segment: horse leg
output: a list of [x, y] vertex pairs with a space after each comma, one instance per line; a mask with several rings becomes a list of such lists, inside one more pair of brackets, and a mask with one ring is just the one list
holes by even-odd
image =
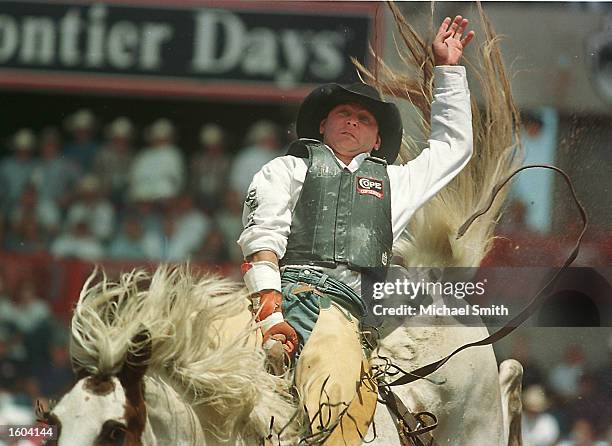
[[517, 361], [513, 359], [502, 361], [499, 368], [499, 379], [501, 394], [504, 425], [507, 430], [507, 446], [522, 446], [521, 420], [522, 405], [521, 398], [521, 387], [523, 371], [522, 365]]

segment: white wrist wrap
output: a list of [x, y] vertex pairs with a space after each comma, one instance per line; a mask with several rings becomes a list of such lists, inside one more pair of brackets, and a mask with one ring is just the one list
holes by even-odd
[[283, 314], [279, 311], [271, 314], [263, 320], [260, 322], [263, 334], [264, 333], [265, 333], [273, 326], [284, 321]]
[[273, 338], [268, 338], [264, 344], [263, 345], [264, 350], [269, 350], [276, 345], [279, 341]]
[[266, 261], [251, 262], [252, 267], [243, 275], [244, 282], [250, 294], [252, 294], [264, 290], [275, 290], [281, 293], [281, 284], [280, 273], [277, 265], [272, 262]]

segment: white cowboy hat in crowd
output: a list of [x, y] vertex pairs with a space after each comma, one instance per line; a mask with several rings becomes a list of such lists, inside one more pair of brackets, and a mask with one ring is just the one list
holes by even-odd
[[121, 116], [112, 121], [106, 128], [106, 133], [108, 138], [125, 138], [127, 139], [133, 137], [134, 127], [131, 121], [125, 116]]
[[146, 129], [145, 133], [145, 137], [149, 142], [158, 139], [168, 139], [173, 137], [175, 130], [174, 126], [171, 121], [165, 118], [160, 118], [155, 121]]
[[271, 121], [265, 120], [261, 120], [256, 122], [250, 126], [245, 137], [245, 145], [251, 145], [255, 144], [264, 139], [270, 137], [279, 137], [279, 126]]
[[540, 385], [530, 385], [523, 393], [523, 406], [524, 408], [533, 412], [542, 412], [546, 410], [550, 407], [550, 403], [545, 393], [544, 388]]
[[15, 133], [12, 139], [12, 146], [13, 150], [17, 151], [26, 150], [30, 151], [33, 150], [36, 143], [36, 138], [32, 130], [28, 128], [22, 128]]
[[83, 177], [80, 181], [78, 185], [78, 190], [83, 193], [87, 193], [96, 192], [100, 189], [100, 181], [97, 176], [89, 174]]
[[73, 114], [68, 117], [65, 122], [66, 129], [72, 132], [76, 130], [84, 130], [93, 129], [96, 123], [96, 119], [93, 113], [88, 109], [84, 108], [78, 110]]
[[218, 124], [210, 123], [203, 126], [200, 131], [200, 140], [201, 144], [206, 145], [217, 145], [223, 143], [225, 137], [225, 133], [223, 129]]

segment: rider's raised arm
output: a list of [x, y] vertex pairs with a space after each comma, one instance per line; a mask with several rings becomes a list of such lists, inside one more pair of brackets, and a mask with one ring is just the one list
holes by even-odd
[[392, 191], [392, 208], [398, 210], [392, 217], [393, 237], [397, 240], [409, 221], [414, 212], [446, 185], [463, 169], [470, 159], [473, 151], [472, 119], [470, 98], [465, 67], [458, 65], [461, 60], [464, 49], [474, 37], [474, 31], [465, 32], [469, 21], [459, 15], [453, 20], [448, 16], [442, 23], [432, 44], [435, 65], [434, 72], [434, 94], [431, 110], [431, 133], [428, 146], [418, 157], [402, 166], [389, 166], [388, 170]]

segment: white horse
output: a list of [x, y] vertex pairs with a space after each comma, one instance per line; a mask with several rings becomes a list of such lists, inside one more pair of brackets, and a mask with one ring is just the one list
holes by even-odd
[[[79, 381], [51, 410], [41, 415], [48, 423], [57, 425], [59, 431], [58, 446], [87, 445], [219, 445], [296, 444], [302, 433], [303, 414], [297, 402], [289, 393], [290, 380], [272, 376], [265, 370], [265, 359], [243, 290], [236, 285], [217, 277], [196, 278], [186, 268], [170, 269], [162, 267], [151, 277], [142, 271], [122, 275], [116, 284], [105, 279], [93, 286], [88, 282], [82, 292], [72, 320], [71, 356]], [[450, 444], [470, 444], [478, 439], [485, 444], [508, 444], [502, 439], [501, 404], [493, 359], [486, 355], [459, 355], [431, 377], [440, 385], [423, 381], [406, 386], [400, 393], [412, 409], [425, 409], [436, 413], [440, 421], [440, 438], [451, 438]], [[377, 437], [374, 444], [399, 445], [396, 429], [385, 416], [386, 408], [380, 407], [376, 413]], [[445, 352], [447, 338], [440, 338], [441, 330], [432, 327], [429, 342], [432, 358]], [[404, 367], [414, 367], [409, 346], [389, 354]], [[423, 340], [408, 333], [400, 342], [420, 346]], [[481, 423], [470, 424], [471, 414], [480, 416]], [[390, 344], [399, 344], [393, 334], [389, 339]]]
[[[291, 392], [290, 377], [274, 377], [266, 372], [265, 356], [253, 324], [244, 292], [238, 285], [211, 276], [197, 279], [184, 268], [171, 271], [162, 267], [151, 278], [143, 272], [126, 273], [116, 285], [104, 280], [93, 286], [91, 280], [85, 286], [73, 316], [71, 353], [80, 381], [43, 417], [61, 427], [58, 446], [111, 444], [136, 445], [215, 445], [296, 444], [304, 434], [303, 413]], [[482, 207], [494, 185], [518, 164], [513, 138], [520, 123], [494, 34], [483, 15], [486, 36], [480, 72], [483, 114], [474, 106], [475, 155], [465, 170], [415, 215], [407, 236], [395, 249], [408, 266], [477, 266], [488, 251], [503, 199], [497, 199], [490, 213], [480, 218], [460, 240], [455, 239], [458, 228], [477, 209]], [[515, 361], [505, 362], [499, 372], [491, 346], [464, 350], [426, 379], [396, 389], [404, 404], [414, 411], [426, 410], [436, 415], [440, 423], [433, 433], [437, 444], [520, 445], [520, 390], [521, 366]], [[408, 99], [423, 113], [419, 122], [427, 133], [433, 69], [427, 43], [414, 32], [392, 4], [391, 8], [405, 45], [401, 58], [411, 67], [418, 67], [416, 78], [400, 77], [375, 56], [379, 66], [374, 75], [361, 66], [362, 75], [385, 93]], [[375, 356], [387, 356], [407, 371], [438, 359], [464, 343], [486, 337], [486, 328], [434, 327], [400, 327], [383, 339]], [[386, 407], [378, 405], [375, 416], [376, 436], [374, 445], [401, 445], [398, 434]], [[407, 141], [404, 160], [418, 152], [417, 146]], [[374, 437], [372, 428], [366, 439]]]

